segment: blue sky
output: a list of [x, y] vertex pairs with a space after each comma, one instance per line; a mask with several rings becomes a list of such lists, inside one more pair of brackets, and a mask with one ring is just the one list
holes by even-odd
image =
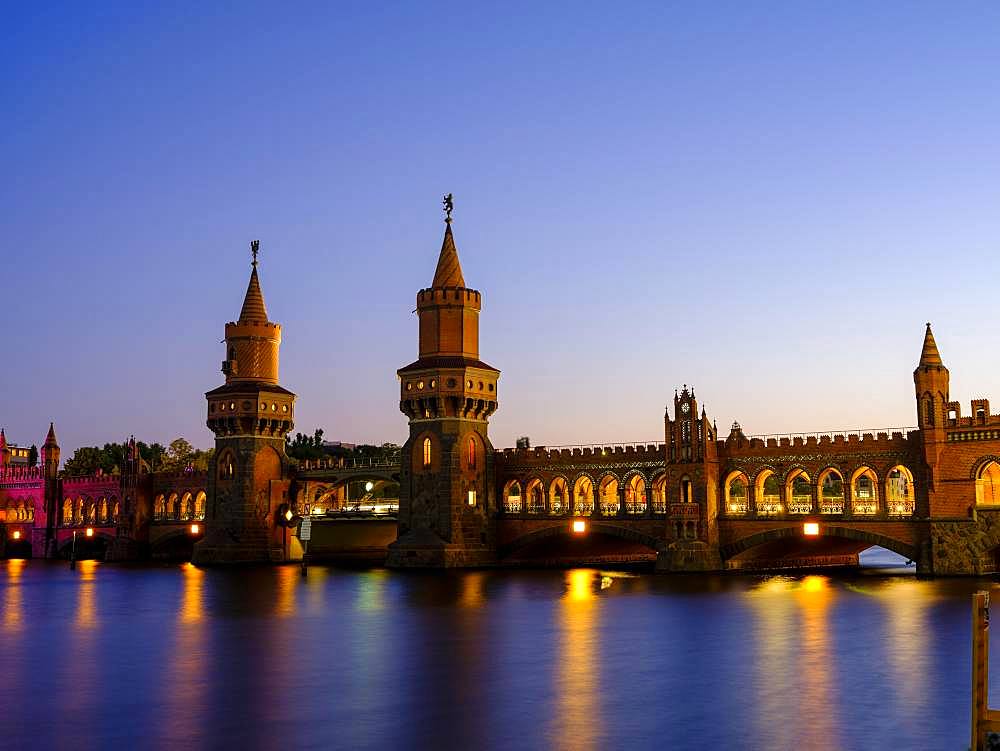
[[481, 355], [503, 372], [491, 436], [499, 447], [524, 434], [545, 445], [656, 439], [675, 387], [691, 383], [723, 430], [736, 418], [752, 433], [913, 425], [912, 375], [926, 321], [932, 321], [958, 400], [1000, 392], [994, 287], [1000, 222], [1000, 96], [1000, 6], [993, 3], [512, 3], [499, 5], [420, 2], [219, 5], [27, 4], [7, 7], [0, 29], [0, 130], [4, 392], [0, 420], [12, 441], [40, 443], [52, 418], [65, 448], [135, 435], [165, 442], [179, 435], [207, 447], [203, 393], [221, 383], [223, 325], [238, 314], [249, 270], [248, 241], [262, 240], [261, 275], [271, 317], [283, 324], [282, 383], [299, 394], [298, 428], [349, 441], [401, 441], [406, 435], [394, 371], [416, 356], [415, 292], [430, 282], [443, 229], [439, 196], [455, 193], [455, 232], [467, 283], [485, 292]]

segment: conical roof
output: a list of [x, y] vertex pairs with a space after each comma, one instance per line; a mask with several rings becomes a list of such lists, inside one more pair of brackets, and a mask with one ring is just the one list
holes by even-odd
[[45, 446], [58, 446], [56, 436], [54, 429], [54, 423], [50, 422], [50, 427], [48, 431], [47, 436], [44, 443]]
[[450, 223], [448, 223], [446, 229], [432, 285], [433, 288], [446, 287], [466, 287], [452, 232]]
[[258, 276], [256, 261], [253, 267], [244, 302], [240, 313], [239, 322], [244, 323], [252, 321], [257, 321], [264, 322], [268, 321], [266, 308]]
[[921, 355], [919, 363], [920, 366], [942, 366], [943, 362], [938, 350], [931, 328], [931, 324], [927, 322]]
[[5, 434], [4, 429], [0, 427], [0, 449], [5, 448], [7, 446]]

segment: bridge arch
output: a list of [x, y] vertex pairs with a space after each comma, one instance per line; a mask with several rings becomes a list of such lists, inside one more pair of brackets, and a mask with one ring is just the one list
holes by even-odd
[[979, 459], [973, 466], [971, 476], [975, 479], [976, 505], [995, 506], [1000, 504], [1000, 457], [990, 455]]
[[[627, 541], [640, 544], [658, 553], [666, 549], [665, 542], [657, 538], [629, 528], [602, 522], [589, 522], [589, 534], [603, 534]], [[525, 534], [515, 539], [503, 547], [500, 552], [500, 558], [507, 557], [518, 550], [540, 541], [560, 536], [568, 536], [572, 534], [567, 524], [554, 524]]]
[[[918, 552], [915, 546], [881, 534], [844, 526], [820, 525], [820, 537], [834, 537], [867, 543], [871, 546], [879, 546], [892, 551], [912, 561], [918, 561]], [[802, 526], [798, 525], [775, 528], [757, 533], [720, 547], [720, 552], [724, 561], [766, 543], [781, 539], [802, 537]]]

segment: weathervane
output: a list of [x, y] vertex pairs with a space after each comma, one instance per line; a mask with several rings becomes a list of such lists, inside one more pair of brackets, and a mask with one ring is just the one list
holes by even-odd
[[259, 251], [259, 240], [253, 240], [250, 244], [251, 251], [253, 260], [252, 259], [252, 264], [255, 268], [258, 263], [257, 258]]
[[451, 223], [452, 219], [451, 215], [453, 210], [453, 195], [450, 193], [444, 196], [443, 201], [444, 210], [446, 214], [446, 218], [445, 220], [447, 224]]

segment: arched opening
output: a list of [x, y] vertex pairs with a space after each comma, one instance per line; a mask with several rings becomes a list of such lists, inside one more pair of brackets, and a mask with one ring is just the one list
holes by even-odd
[[852, 513], [856, 515], [875, 515], [878, 510], [878, 496], [877, 491], [878, 483], [876, 473], [869, 467], [861, 467], [855, 471], [852, 477]]
[[180, 518], [183, 520], [190, 520], [193, 516], [193, 497], [190, 492], [186, 492], [182, 497], [180, 503]]
[[75, 525], [82, 525], [84, 522], [84, 500], [82, 497], [78, 497], [75, 501], [73, 519]]
[[512, 480], [507, 483], [504, 489], [503, 496], [504, 510], [510, 513], [520, 513], [522, 509], [522, 491], [521, 484], [516, 480]]
[[574, 515], [581, 516], [588, 516], [594, 513], [594, 490], [592, 480], [587, 476], [579, 476], [574, 485]]
[[101, 497], [99, 504], [99, 519], [102, 524], [107, 524], [109, 521], [109, 507], [107, 497]]
[[527, 512], [535, 514], [544, 513], [545, 507], [544, 490], [541, 479], [535, 479], [530, 480], [526, 488], [527, 506]]
[[117, 499], [113, 499], [112, 508], [112, 522], [116, 524], [120, 521], [120, 503]]
[[73, 502], [71, 498], [65, 498], [62, 508], [62, 524], [65, 526], [70, 526], [73, 522]]
[[586, 521], [586, 532], [574, 533], [569, 522], [544, 528], [522, 536], [500, 550], [500, 556], [506, 562], [530, 563], [535, 566], [557, 566], [599, 564], [611, 563], [645, 568], [656, 561], [658, 550], [664, 545], [661, 541], [637, 531], [607, 523]]
[[430, 468], [432, 464], [432, 443], [430, 437], [425, 437], [422, 446], [422, 463], [424, 468]]
[[95, 525], [97, 522], [97, 505], [95, 501], [87, 499], [86, 508], [86, 519], [88, 524]]
[[756, 510], [758, 515], [772, 515], [782, 513], [783, 509], [781, 498], [781, 488], [777, 477], [773, 471], [765, 470], [758, 475], [756, 482]]
[[475, 438], [470, 436], [467, 443], [467, 467], [471, 470], [475, 469], [477, 465], [477, 443]]
[[890, 470], [886, 476], [886, 486], [885, 493], [887, 514], [897, 516], [912, 516], [915, 506], [914, 487], [912, 473], [904, 466], [898, 465]]
[[836, 469], [828, 468], [820, 474], [818, 484], [820, 496], [819, 500], [820, 514], [842, 514], [844, 505], [844, 486], [843, 477]]
[[786, 482], [787, 507], [790, 514], [809, 514], [812, 509], [812, 490], [809, 476], [804, 470], [798, 469], [790, 474]]
[[725, 503], [724, 507], [726, 513], [739, 515], [746, 514], [748, 510], [748, 492], [749, 482], [747, 476], [742, 472], [737, 471], [730, 473], [725, 483]]
[[991, 460], [983, 465], [978, 473], [976, 481], [976, 499], [977, 505], [1000, 505], [1000, 463]]
[[619, 510], [618, 481], [615, 476], [608, 474], [602, 478], [599, 485], [600, 507], [602, 515], [608, 516], [617, 514]]
[[218, 479], [224, 482], [230, 481], [234, 478], [235, 472], [235, 459], [232, 450], [225, 450], [219, 458], [218, 463]]
[[626, 485], [625, 494], [626, 511], [630, 514], [640, 514], [645, 513], [647, 505], [646, 500], [646, 491], [644, 478], [638, 474], [634, 474], [629, 479]]
[[195, 497], [194, 506], [194, 518], [197, 520], [204, 520], [205, 516], [207, 496], [204, 491], [199, 491]]
[[556, 477], [551, 483], [549, 489], [549, 503], [550, 513], [555, 514], [564, 514], [568, 509], [568, 485], [566, 479], [562, 477]]
[[653, 480], [652, 487], [652, 494], [653, 512], [660, 514], [666, 513], [666, 473], [661, 473]]
[[184, 531], [168, 534], [155, 540], [150, 547], [150, 555], [154, 560], [178, 562], [191, 560], [196, 540], [184, 527]]
[[178, 504], [178, 493], [171, 493], [167, 499], [166, 512], [166, 518], [172, 520], [178, 518], [179, 511]]
[[156, 496], [154, 503], [154, 520], [161, 520], [165, 518], [166, 514], [166, 500], [164, 494], [160, 494]]

